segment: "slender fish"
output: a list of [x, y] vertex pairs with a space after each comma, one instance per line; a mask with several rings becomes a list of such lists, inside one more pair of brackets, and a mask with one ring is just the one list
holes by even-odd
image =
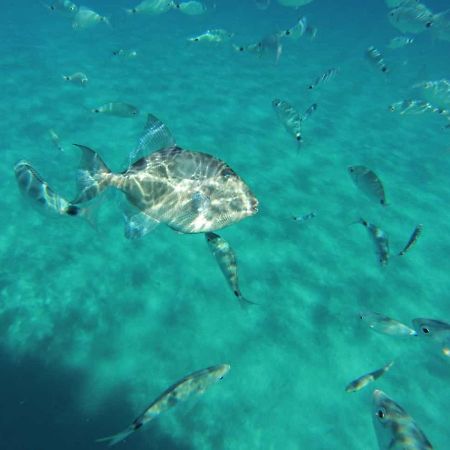
[[395, 363], [392, 361], [387, 364], [381, 368], [367, 374], [364, 374], [348, 384], [345, 389], [346, 392], [355, 392], [360, 390], [376, 380], [386, 373], [392, 366]]
[[86, 86], [88, 82], [88, 77], [82, 72], [77, 72], [70, 75], [64, 75], [62, 76], [64, 80], [76, 85], [78, 85], [82, 87]]
[[157, 417], [162, 413], [177, 405], [178, 403], [186, 400], [193, 396], [202, 394], [215, 383], [223, 378], [230, 371], [230, 365], [226, 364], [214, 366], [192, 373], [186, 376], [168, 388], [147, 407], [142, 414], [139, 415], [128, 428], [117, 434], [105, 438], [97, 439], [97, 442], [107, 442], [110, 447], [122, 441], [139, 429], [144, 425]]
[[209, 232], [204, 234], [209, 247], [234, 294], [238, 299], [241, 306], [244, 307], [250, 304], [254, 304], [243, 297], [239, 287], [237, 261], [235, 254], [233, 250], [227, 241], [215, 233]]
[[60, 138], [59, 137], [53, 129], [50, 129], [49, 132], [50, 138], [53, 144], [59, 151], [63, 152], [65, 151], [63, 147], [60, 142]]
[[425, 435], [411, 416], [398, 404], [390, 398], [383, 392], [379, 390], [374, 390], [373, 397], [372, 418], [380, 450], [433, 450], [432, 446]]
[[318, 77], [316, 79], [313, 83], [308, 86], [308, 89], [313, 89], [317, 87], [320, 84], [327, 82], [335, 76], [338, 70], [334, 68], [330, 68], [332, 69], [329, 69], [324, 73]]
[[413, 329], [402, 323], [396, 320], [382, 314], [374, 312], [363, 312], [359, 314], [360, 319], [364, 321], [371, 329], [382, 334], [399, 337], [413, 336], [417, 336], [417, 332]]
[[420, 224], [415, 227], [415, 228], [411, 236], [402, 251], [400, 251], [398, 255], [401, 256], [405, 255], [411, 247], [415, 244], [419, 237], [422, 231], [424, 225]]

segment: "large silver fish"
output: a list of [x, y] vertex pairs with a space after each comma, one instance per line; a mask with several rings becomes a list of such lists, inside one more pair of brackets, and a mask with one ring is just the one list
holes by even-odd
[[160, 14], [165, 13], [176, 7], [175, 2], [171, 0], [144, 0], [134, 7], [130, 9], [124, 10], [129, 14], [143, 14], [156, 15]]
[[417, 318], [412, 321], [414, 328], [419, 336], [432, 340], [437, 343], [441, 348], [442, 353], [446, 356], [450, 358], [450, 324], [439, 320], [423, 318]]
[[383, 266], [387, 265], [389, 258], [389, 240], [387, 234], [381, 229], [375, 225], [368, 222], [361, 217], [358, 222], [364, 226], [367, 230], [369, 235], [373, 241], [378, 258], [379, 263]]
[[386, 207], [386, 198], [384, 188], [382, 183], [378, 176], [373, 171], [362, 165], [356, 165], [354, 166], [349, 166], [348, 169], [349, 174], [352, 179], [354, 183], [366, 196], [380, 204]]
[[28, 162], [21, 160], [15, 165], [14, 169], [17, 183], [20, 190], [24, 197], [40, 212], [50, 216], [86, 216], [87, 210], [71, 203], [56, 193], [48, 184]]
[[391, 368], [394, 363], [393, 361], [387, 364], [381, 368], [371, 372], [363, 375], [354, 380], [347, 385], [345, 389], [346, 392], [354, 392], [358, 391], [362, 389], [382, 376]]
[[425, 435], [411, 416], [398, 404], [390, 398], [383, 392], [379, 390], [374, 390], [373, 397], [372, 418], [380, 450], [433, 450], [432, 446]]
[[226, 240], [214, 233], [208, 231], [205, 235], [207, 243], [219, 266], [234, 294], [238, 299], [242, 307], [244, 307], [248, 304], [253, 304], [253, 303], [245, 299], [242, 294], [239, 287], [237, 260], [234, 251]]
[[243, 180], [224, 162], [206, 153], [185, 150], [176, 146], [163, 148], [134, 162], [127, 170], [121, 173], [112, 173], [96, 152], [87, 147], [78, 145], [82, 152], [81, 169], [79, 179], [80, 193], [74, 201], [75, 204], [85, 202], [93, 198], [108, 187], [114, 187], [122, 191], [133, 206], [154, 220], [167, 225], [173, 229], [183, 233], [195, 233], [213, 231], [230, 225], [257, 213], [258, 209], [258, 201]]
[[115, 435], [103, 438], [97, 440], [97, 442], [108, 442], [109, 446], [117, 444], [139, 429], [144, 425], [157, 417], [162, 413], [177, 405], [178, 403], [186, 400], [195, 395], [203, 394], [207, 389], [220, 380], [230, 371], [230, 365], [226, 364], [221, 365], [213, 366], [193, 373], [186, 376], [168, 388], [147, 407], [142, 414], [139, 415], [128, 428]]
[[360, 319], [364, 321], [371, 329], [382, 334], [385, 334], [398, 337], [417, 336], [416, 331], [401, 322], [379, 313], [373, 312], [361, 312], [359, 315]]

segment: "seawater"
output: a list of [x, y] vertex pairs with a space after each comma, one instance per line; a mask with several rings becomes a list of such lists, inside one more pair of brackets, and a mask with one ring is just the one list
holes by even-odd
[[[2, 0], [0, 20], [0, 140], [2, 147], [0, 198], [0, 448], [6, 450], [99, 449], [95, 439], [123, 430], [163, 390], [188, 373], [217, 363], [230, 363], [230, 375], [203, 395], [166, 413], [116, 447], [125, 449], [238, 450], [306, 449], [317, 450], [377, 450], [371, 419], [371, 396], [374, 386], [383, 390], [411, 413], [437, 450], [449, 448], [448, 419], [450, 362], [419, 339], [400, 340], [374, 333], [358, 319], [359, 310], [378, 311], [407, 323], [414, 317], [428, 317], [450, 321], [449, 286], [450, 134], [438, 116], [401, 116], [388, 112], [389, 103], [418, 95], [411, 87], [416, 82], [449, 77], [448, 44], [421, 33], [412, 46], [396, 51], [385, 49], [389, 39], [400, 34], [388, 21], [384, 1], [317, 0], [297, 11], [273, 3], [267, 11], [258, 11], [251, 0], [216, 0], [216, 8], [201, 17], [184, 16], [174, 11], [160, 16], [128, 17], [122, 9], [136, 5], [131, 1], [86, 0], [86, 5], [111, 19], [112, 28], [102, 25], [76, 33], [67, 17], [47, 10], [39, 1]], [[260, 201], [260, 213], [219, 232], [237, 252], [242, 294], [259, 305], [243, 312], [226, 284], [201, 235], [180, 235], [161, 225], [143, 240], [129, 241], [124, 238], [120, 194], [105, 193], [99, 204], [97, 231], [79, 219], [42, 217], [20, 197], [12, 168], [19, 159], [28, 159], [59, 194], [73, 198], [79, 155], [72, 142], [95, 148], [113, 170], [122, 170], [143, 129], [146, 112], [152, 112], [169, 126], [181, 147], [207, 152], [225, 160], [250, 186]], [[234, 43], [253, 43], [272, 32], [292, 26], [303, 14], [319, 31], [316, 40], [285, 41], [280, 61], [235, 52], [230, 45], [190, 45], [186, 38], [215, 27], [235, 32]], [[392, 257], [387, 267], [380, 268], [365, 229], [352, 223], [360, 217], [377, 224], [389, 234], [393, 254], [400, 250], [417, 223], [425, 225], [419, 242], [406, 257]], [[302, 112], [315, 102], [319, 107], [304, 126], [304, 145], [299, 153], [270, 106], [274, 98], [286, 99]], [[358, 192], [347, 173], [348, 165], [365, 164], [384, 181], [389, 207], [378, 206]], [[135, 120], [93, 115], [89, 110], [111, 100], [135, 104], [142, 112]], [[350, 395], [343, 391], [349, 381], [394, 359], [396, 363], [388, 374], [363, 391]], [[363, 56], [371, 44], [381, 50], [392, 72], [384, 77]], [[63, 82], [61, 75], [83, 70], [90, 79], [85, 89]], [[335, 78], [311, 92], [306, 87], [331, 66], [340, 69]], [[138, 58], [118, 62], [111, 52], [120, 48], [136, 49]], [[51, 127], [60, 135], [65, 153], [53, 147], [47, 135]], [[315, 210], [318, 216], [303, 227], [291, 218]], [[445, 1], [428, 0], [431, 9], [442, 12], [447, 6]]]

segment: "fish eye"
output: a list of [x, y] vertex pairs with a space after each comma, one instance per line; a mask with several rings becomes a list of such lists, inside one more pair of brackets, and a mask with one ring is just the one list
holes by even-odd
[[422, 327], [422, 332], [425, 334], [429, 334], [430, 332], [430, 330], [426, 327]]
[[427, 22], [429, 23], [426, 23], [425, 27], [426, 25], [426, 28], [430, 28], [432, 26], [432, 22]]
[[219, 380], [223, 380], [224, 377], [222, 375], [219, 379]]
[[384, 409], [379, 409], [376, 414], [379, 419], [383, 420], [385, 418], [385, 414], [383, 410]]

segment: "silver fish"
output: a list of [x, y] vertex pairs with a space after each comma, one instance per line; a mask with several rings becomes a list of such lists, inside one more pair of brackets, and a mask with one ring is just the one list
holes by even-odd
[[203, 394], [208, 389], [218, 381], [223, 379], [230, 369], [230, 365], [226, 364], [214, 366], [192, 373], [186, 376], [168, 388], [149, 405], [133, 422], [128, 428], [117, 434], [105, 438], [97, 439], [97, 442], [108, 442], [110, 447], [120, 442], [149, 422], [156, 418], [162, 413], [170, 409], [179, 403], [185, 401], [194, 396]]
[[443, 116], [450, 116], [450, 111], [440, 108], [434, 106], [428, 102], [421, 100], [406, 99], [389, 105], [389, 111], [393, 112], [397, 112], [402, 115], [407, 114], [416, 115], [426, 113], [436, 113]]
[[434, 19], [433, 13], [425, 5], [414, 0], [410, 0], [403, 2], [397, 7], [391, 9], [388, 13], [388, 18], [391, 24], [403, 33], [410, 33], [417, 34], [423, 32], [432, 27]]
[[358, 223], [363, 225], [367, 230], [374, 244], [375, 248], [378, 258], [379, 263], [383, 266], [387, 265], [389, 257], [389, 242], [387, 234], [377, 226], [372, 224], [361, 218]]
[[398, 36], [393, 38], [392, 38], [388, 44], [388, 48], [393, 49], [398, 49], [410, 45], [414, 42], [414, 38], [413, 37], [403, 36]]
[[427, 101], [428, 101], [433, 105], [435, 105], [443, 109], [450, 109], [450, 81], [446, 79], [440, 79], [442, 80], [429, 81], [421, 82], [414, 85], [413, 84], [413, 88], [417, 88], [421, 90], [421, 93]]
[[52, 11], [56, 11], [69, 14], [71, 15], [76, 13], [78, 10], [78, 6], [69, 0], [56, 0], [49, 5], [45, 5], [48, 9]]
[[110, 102], [93, 109], [92, 112], [94, 113], [114, 116], [118, 117], [129, 118], [137, 116], [139, 114], [139, 110], [134, 106], [126, 103], [120, 102]]
[[55, 192], [48, 184], [27, 161], [21, 160], [16, 164], [14, 168], [17, 184], [23, 196], [40, 212], [50, 216], [86, 216], [87, 210], [69, 202]]
[[59, 135], [58, 137], [57, 133], [52, 129], [49, 130], [49, 135], [52, 142], [55, 147], [56, 148], [60, 151], [63, 152], [65, 151], [63, 146], [61, 145]]
[[88, 77], [82, 72], [77, 72], [70, 75], [64, 75], [62, 76], [64, 80], [80, 86], [84, 87], [87, 85], [88, 81]]
[[247, 45], [245, 46], [233, 44], [234, 49], [239, 52], [246, 52], [255, 54], [259, 57], [268, 56], [272, 57], [273, 56], [275, 57], [275, 61], [277, 64], [281, 56], [282, 50], [283, 48], [278, 34], [274, 34], [265, 37], [260, 41], [256, 43]]
[[272, 101], [272, 105], [280, 121], [283, 125], [288, 133], [292, 135], [297, 141], [298, 143], [302, 143], [301, 122], [301, 118], [299, 113], [292, 105], [285, 101], [279, 99], [275, 99]]
[[143, 14], [156, 15], [160, 14], [165, 13], [175, 8], [176, 6], [175, 2], [171, 0], [144, 0], [133, 8], [124, 10], [129, 14]]
[[411, 416], [398, 404], [390, 398], [383, 392], [379, 390], [375, 390], [373, 394], [373, 400], [372, 415], [374, 427], [380, 450], [433, 450], [432, 446], [425, 435]]
[[199, 15], [203, 14], [207, 11], [206, 6], [202, 3], [198, 1], [194, 0], [189, 0], [187, 1], [186, 1], [175, 3], [175, 8], [184, 14], [189, 15]]
[[288, 37], [292, 39], [296, 40], [303, 36], [305, 33], [307, 29], [308, 25], [306, 17], [302, 17], [294, 26], [285, 30], [279, 32], [278, 35], [280, 37]]
[[[90, 200], [108, 187], [114, 187], [124, 192], [128, 201], [135, 207], [155, 220], [183, 233], [195, 233], [213, 231], [230, 225], [257, 213], [258, 209], [258, 201], [244, 182], [227, 164], [212, 156], [205, 153], [185, 150], [179, 147], [164, 148], [140, 159], [130, 166], [126, 171], [119, 174], [112, 173], [96, 152], [84, 146], [78, 146], [82, 152], [81, 169], [79, 179], [80, 193], [74, 201], [76, 204]], [[208, 199], [199, 206], [199, 198]]]
[[419, 336], [432, 340], [436, 342], [440, 345], [442, 353], [446, 356], [450, 358], [450, 324], [439, 320], [423, 318], [412, 319], [413, 326]]
[[401, 256], [405, 255], [410, 248], [415, 244], [421, 233], [423, 228], [423, 224], [418, 224], [415, 228], [412, 234], [404, 248], [400, 251], [398, 255]]
[[234, 34], [222, 29], [213, 29], [211, 30], [207, 30], [206, 32], [188, 39], [189, 42], [205, 42], [220, 43], [228, 41], [234, 36]]
[[382, 72], [385, 73], [389, 72], [389, 69], [385, 63], [383, 56], [380, 52], [379, 50], [372, 46], [370, 46], [366, 51], [366, 56], [368, 60]]
[[88, 8], [81, 6], [76, 13], [74, 17], [72, 25], [73, 29], [79, 30], [84, 29], [90, 28], [100, 23], [104, 23], [111, 27], [111, 25], [108, 18], [100, 15], [94, 11]]
[[116, 56], [123, 59], [132, 59], [136, 58], [138, 54], [136, 50], [124, 49], [117, 49], [119, 50], [114, 50], [112, 53], [113, 56]]
[[301, 224], [308, 222], [317, 216], [317, 213], [313, 211], [314, 212], [311, 212], [301, 216], [293, 216], [293, 220], [299, 223], [303, 223]]
[[318, 77], [316, 79], [313, 83], [308, 86], [308, 89], [313, 89], [317, 87], [318, 85], [328, 81], [334, 77], [337, 73], [337, 69], [333, 68], [331, 68]]
[[387, 206], [385, 193], [383, 185], [381, 181], [377, 175], [373, 171], [362, 165], [356, 165], [354, 166], [349, 166], [348, 169], [349, 174], [353, 181], [356, 186], [369, 198], [384, 206]]
[[362, 389], [372, 382], [373, 382], [385, 374], [392, 366], [395, 363], [392, 361], [387, 364], [381, 368], [372, 372], [363, 375], [354, 380], [347, 385], [345, 389], [346, 392], [354, 392], [358, 391]]
[[399, 337], [413, 336], [417, 336], [417, 332], [413, 329], [402, 323], [396, 320], [382, 314], [374, 312], [363, 312], [358, 315], [371, 329], [382, 334], [384, 334]]
[[205, 236], [207, 243], [219, 266], [234, 294], [238, 299], [241, 306], [244, 307], [249, 304], [253, 304], [253, 303], [244, 298], [239, 287], [237, 263], [237, 259], [233, 250], [227, 241], [215, 233], [209, 232], [205, 234]]

